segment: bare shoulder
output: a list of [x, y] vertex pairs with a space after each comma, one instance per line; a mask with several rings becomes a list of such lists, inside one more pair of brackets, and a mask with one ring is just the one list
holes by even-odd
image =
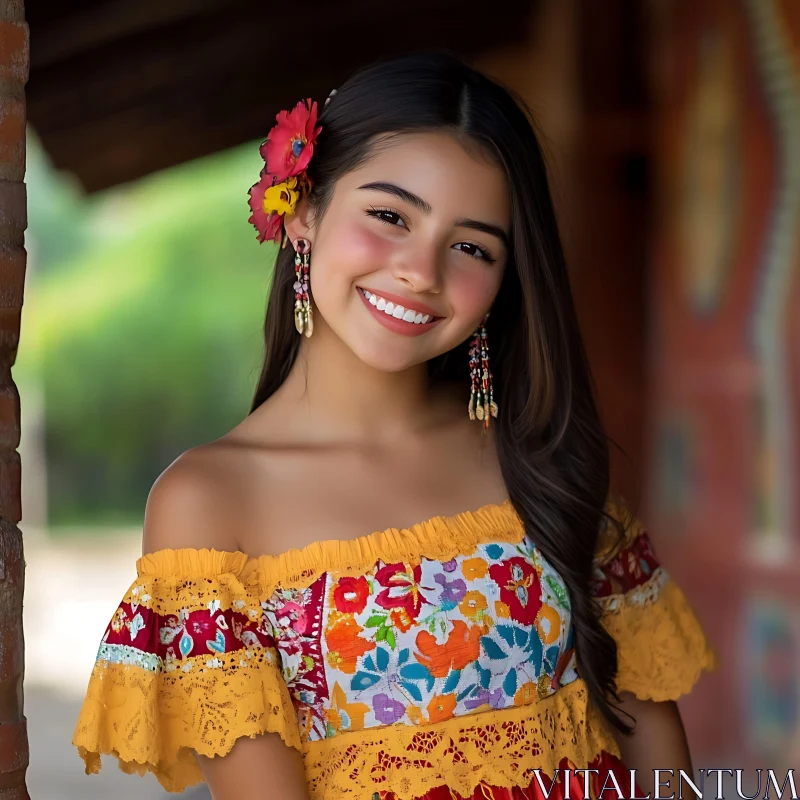
[[183, 453], [165, 469], [153, 484], [146, 503], [143, 536], [143, 553], [151, 553], [162, 549], [203, 548], [231, 551], [239, 550], [237, 533], [241, 525], [242, 496], [248, 491], [242, 477], [247, 474], [242, 451], [223, 439], [193, 448]]

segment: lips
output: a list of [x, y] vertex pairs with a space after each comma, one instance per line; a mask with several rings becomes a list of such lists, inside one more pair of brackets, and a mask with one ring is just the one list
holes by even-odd
[[410, 307], [403, 306], [399, 302], [395, 303], [383, 296], [371, 292], [367, 290], [362, 290], [366, 298], [377, 310], [382, 312], [391, 317], [415, 324], [424, 324], [430, 322], [435, 316]]
[[380, 294], [364, 288], [358, 287], [358, 293], [362, 300], [378, 322], [394, 332], [414, 336], [428, 331], [443, 318], [436, 315], [430, 307], [414, 301], [409, 301], [391, 293]]

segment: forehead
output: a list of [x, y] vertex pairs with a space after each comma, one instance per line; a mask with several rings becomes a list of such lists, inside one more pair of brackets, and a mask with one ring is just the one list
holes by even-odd
[[431, 205], [434, 213], [479, 219], [507, 227], [510, 214], [509, 191], [504, 171], [475, 143], [464, 141], [455, 135], [445, 132], [425, 132], [390, 136], [376, 142], [368, 159], [356, 170], [342, 178], [349, 188], [355, 189], [366, 182], [381, 181], [394, 183], [420, 196]]

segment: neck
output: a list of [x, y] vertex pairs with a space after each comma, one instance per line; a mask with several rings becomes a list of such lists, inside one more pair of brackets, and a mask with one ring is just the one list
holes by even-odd
[[431, 410], [427, 364], [423, 363], [399, 372], [385, 372], [366, 365], [325, 325], [318, 315], [313, 336], [302, 341], [296, 362], [280, 391], [292, 411], [292, 418], [286, 424], [301, 427], [305, 435], [317, 439], [330, 439], [330, 431], [335, 431], [335, 438], [369, 442], [388, 441], [413, 433], [430, 423]]

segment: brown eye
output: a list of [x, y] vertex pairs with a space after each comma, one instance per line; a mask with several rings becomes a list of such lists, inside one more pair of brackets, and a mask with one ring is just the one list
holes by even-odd
[[371, 207], [367, 212], [368, 216], [374, 217], [385, 224], [393, 226], [398, 226], [407, 227], [403, 218], [399, 213], [391, 209]]
[[459, 249], [477, 260], [484, 260], [490, 263], [494, 263], [495, 260], [487, 250], [473, 243], [465, 242], [460, 242], [453, 247]]

